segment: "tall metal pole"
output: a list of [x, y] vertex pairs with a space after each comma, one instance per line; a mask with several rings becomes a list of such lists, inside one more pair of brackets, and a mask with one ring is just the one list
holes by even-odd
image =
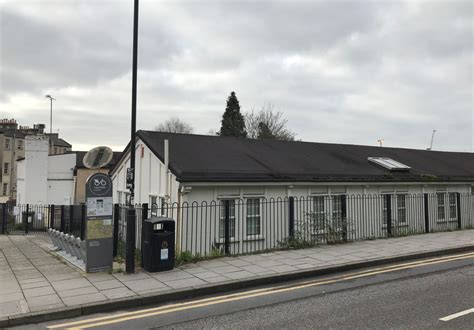
[[52, 108], [53, 98], [50, 98], [50, 134], [52, 134]]
[[133, 38], [133, 52], [132, 75], [132, 103], [131, 126], [130, 157], [130, 164], [129, 173], [127, 173], [127, 182], [130, 192], [130, 204], [127, 213], [126, 251], [126, 273], [130, 274], [135, 272], [135, 249], [136, 241], [135, 243], [136, 227], [136, 211], [134, 207], [135, 169], [135, 142], [136, 120], [136, 108], [137, 86], [137, 60], [138, 38], [138, 26], [139, 0], [134, 0], [134, 15]]
[[54, 98], [50, 95], [45, 95], [46, 98], [50, 99], [50, 136], [52, 133], [52, 108], [53, 100], [55, 100], [55, 98]]
[[129, 186], [130, 192], [130, 204], [133, 205], [134, 204], [135, 172], [135, 146], [136, 124], [136, 109], [137, 87], [137, 61], [138, 39], [138, 29], [139, 7], [139, 0], [134, 0], [134, 14], [133, 37], [133, 52], [132, 75], [132, 93], [131, 126], [131, 133], [130, 154], [131, 152], [130, 161], [130, 177], [131, 181]]

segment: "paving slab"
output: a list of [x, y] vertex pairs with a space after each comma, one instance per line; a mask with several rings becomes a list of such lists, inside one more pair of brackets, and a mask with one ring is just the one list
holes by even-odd
[[66, 306], [81, 305], [95, 302], [107, 300], [108, 298], [104, 295], [98, 292], [93, 294], [88, 294], [75, 296], [63, 298], [62, 300]]
[[26, 299], [33, 297], [48, 295], [54, 294], [56, 293], [52, 286], [43, 286], [45, 287], [41, 287], [23, 290], [23, 293]]
[[35, 307], [42, 306], [53, 305], [62, 304], [62, 302], [58, 295], [54, 294], [50, 294], [52, 295], [48, 295], [36, 297], [27, 298], [26, 300], [30, 309]]
[[0, 317], [19, 315], [25, 315], [30, 312], [46, 312], [73, 305], [79, 308], [83, 305], [105, 303], [125, 299], [138, 299], [143, 296], [161, 295], [205, 288], [219, 287], [257, 279], [266, 280], [304, 271], [315, 271], [336, 266], [351, 266], [367, 260], [381, 260], [398, 256], [404, 257], [415, 254], [440, 251], [450, 248], [474, 247], [474, 230], [439, 233], [380, 240], [355, 242], [348, 244], [322, 246], [301, 250], [280, 251], [207, 260], [180, 266], [171, 271], [149, 273], [139, 268], [135, 274], [118, 273], [114, 274], [102, 273], [86, 274], [69, 264], [63, 263], [50, 253], [51, 243], [46, 235], [10, 236], [0, 236]]
[[129, 288], [131, 290], [137, 292], [142, 292], [148, 290], [158, 289], [163, 288], [167, 288], [166, 285], [159, 281], [152, 278], [146, 278], [148, 279], [143, 279], [132, 281], [130, 281], [124, 282], [125, 286]]

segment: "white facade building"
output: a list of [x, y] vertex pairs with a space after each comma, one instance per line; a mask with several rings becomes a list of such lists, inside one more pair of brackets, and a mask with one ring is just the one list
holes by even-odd
[[25, 139], [25, 158], [17, 162], [17, 205], [25, 204], [46, 205], [50, 204], [63, 205], [68, 205], [72, 203], [74, 190], [74, 179], [73, 174], [76, 163], [76, 154], [72, 153], [70, 154], [54, 155], [48, 156], [49, 150], [49, 142], [48, 137], [42, 136], [27, 136]]
[[[291, 197], [296, 198], [295, 220], [297, 225], [303, 223], [308, 214], [336, 218], [342, 215], [351, 222], [351, 227], [358, 231], [371, 224], [374, 237], [382, 235], [388, 219], [406, 232], [421, 230], [424, 207], [423, 194], [431, 195], [428, 204], [431, 231], [449, 229], [461, 218], [474, 224], [474, 205], [471, 197], [458, 208], [459, 194], [469, 196], [474, 192], [474, 154], [346, 145], [258, 140], [139, 131], [135, 147], [135, 203], [147, 203], [162, 210], [162, 204], [174, 208], [170, 215], [177, 221], [177, 239], [180, 249], [207, 254], [223, 241], [223, 211], [219, 206], [222, 201], [231, 201], [231, 230], [232, 250], [245, 251], [250, 244], [259, 244], [272, 249], [287, 233], [287, 200]], [[129, 195], [126, 185], [126, 175], [130, 160], [129, 145], [123, 153], [122, 158], [111, 172], [114, 188], [114, 202], [125, 204]], [[389, 169], [372, 162], [368, 159], [382, 157], [395, 160], [406, 167]], [[271, 226], [281, 218], [282, 224], [277, 236], [271, 233]], [[207, 221], [211, 216], [203, 212], [214, 211], [213, 220]], [[169, 152], [166, 152], [165, 140], [169, 141]], [[215, 239], [210, 246], [207, 236]], [[217, 206], [212, 210], [208, 206], [213, 203]], [[272, 210], [277, 203], [281, 210]], [[299, 196], [304, 198], [298, 203]], [[412, 218], [418, 221], [408, 222]]]

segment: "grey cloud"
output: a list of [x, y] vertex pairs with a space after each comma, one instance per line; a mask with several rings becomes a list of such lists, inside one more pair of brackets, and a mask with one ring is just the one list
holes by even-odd
[[[342, 1], [294, 2], [201, 1], [197, 2], [142, 1], [140, 14], [138, 127], [148, 129], [174, 115], [194, 124], [198, 133], [207, 133], [210, 128], [218, 129], [226, 98], [231, 90], [236, 90], [244, 112], [270, 101], [287, 117], [290, 127], [303, 140], [373, 144], [383, 137], [389, 145], [424, 148], [433, 128], [438, 129], [439, 137], [434, 146], [451, 150], [472, 150], [473, 26], [471, 1], [413, 3], [409, 2]], [[85, 90], [79, 96], [69, 95], [62, 101], [68, 103], [57, 123], [75, 142], [104, 140], [114, 144], [127, 143], [130, 104], [131, 32], [132, 14], [129, 2], [100, 2], [100, 4], [78, 1], [64, 6], [55, 18], [15, 10], [15, 6], [0, 8], [2, 45], [0, 66], [1, 82], [0, 101], [14, 108], [8, 112], [13, 117], [15, 104], [5, 102], [5, 97], [22, 92], [32, 94], [51, 88], [76, 87]], [[110, 129], [102, 132], [94, 125], [104, 125]], [[75, 132], [83, 122], [81, 134]], [[286, 60], [297, 59], [288, 66]]]

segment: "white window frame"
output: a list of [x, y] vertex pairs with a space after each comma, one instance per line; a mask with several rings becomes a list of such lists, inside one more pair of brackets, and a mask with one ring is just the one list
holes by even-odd
[[[453, 192], [449, 192], [451, 193], [448, 193], [448, 197], [449, 215], [449, 219], [452, 221], [454, 221], [458, 219], [457, 204], [457, 193]], [[452, 213], [454, 207], [454, 216], [453, 218]], [[452, 203], [452, 197], [454, 201], [454, 203]]]
[[[408, 195], [399, 193], [400, 194], [396, 194], [396, 200], [397, 206], [396, 204], [397, 210], [397, 225], [404, 224], [402, 225], [407, 224], [407, 216], [406, 197]], [[400, 198], [403, 198], [403, 207], [401, 206], [400, 205]], [[403, 222], [401, 219], [401, 214], [403, 214]]]
[[[228, 200], [230, 205], [229, 216], [229, 237], [231, 241], [237, 241], [236, 232], [236, 228], [237, 224], [236, 217], [236, 200], [229, 198], [224, 198], [220, 200], [219, 225], [219, 239], [222, 243], [225, 239], [225, 204], [224, 202]], [[231, 213], [233, 209], [233, 214]]]
[[4, 146], [5, 150], [10, 150], [10, 143], [11, 145], [10, 140], [9, 138], [5, 138], [5, 141]]
[[381, 193], [382, 199], [382, 226], [385, 227], [388, 225], [388, 209], [387, 196], [391, 196], [390, 197], [391, 200], [393, 195], [392, 193], [383, 193], [382, 195]]
[[[438, 192], [436, 193], [437, 203], [437, 222], [443, 222], [447, 221], [446, 214], [446, 192]], [[441, 207], [443, 211], [441, 212], [440, 213], [440, 209]], [[442, 201], [442, 204], [440, 204], [440, 201]], [[442, 215], [442, 218], [439, 216]]]
[[[245, 229], [247, 238], [248, 237], [260, 237], [262, 232], [261, 211], [261, 199], [259, 198], [248, 198], [244, 201], [246, 201], [246, 225]], [[256, 201], [255, 205], [254, 203], [255, 208], [258, 212], [249, 215], [249, 203], [251, 200], [253, 204], [253, 202]], [[250, 232], [249, 230], [249, 226], [251, 221], [256, 222], [253, 224], [257, 229], [258, 227], [258, 231]]]
[[345, 194], [334, 194], [336, 195], [331, 195], [331, 214], [332, 220], [342, 220], [342, 196]]

